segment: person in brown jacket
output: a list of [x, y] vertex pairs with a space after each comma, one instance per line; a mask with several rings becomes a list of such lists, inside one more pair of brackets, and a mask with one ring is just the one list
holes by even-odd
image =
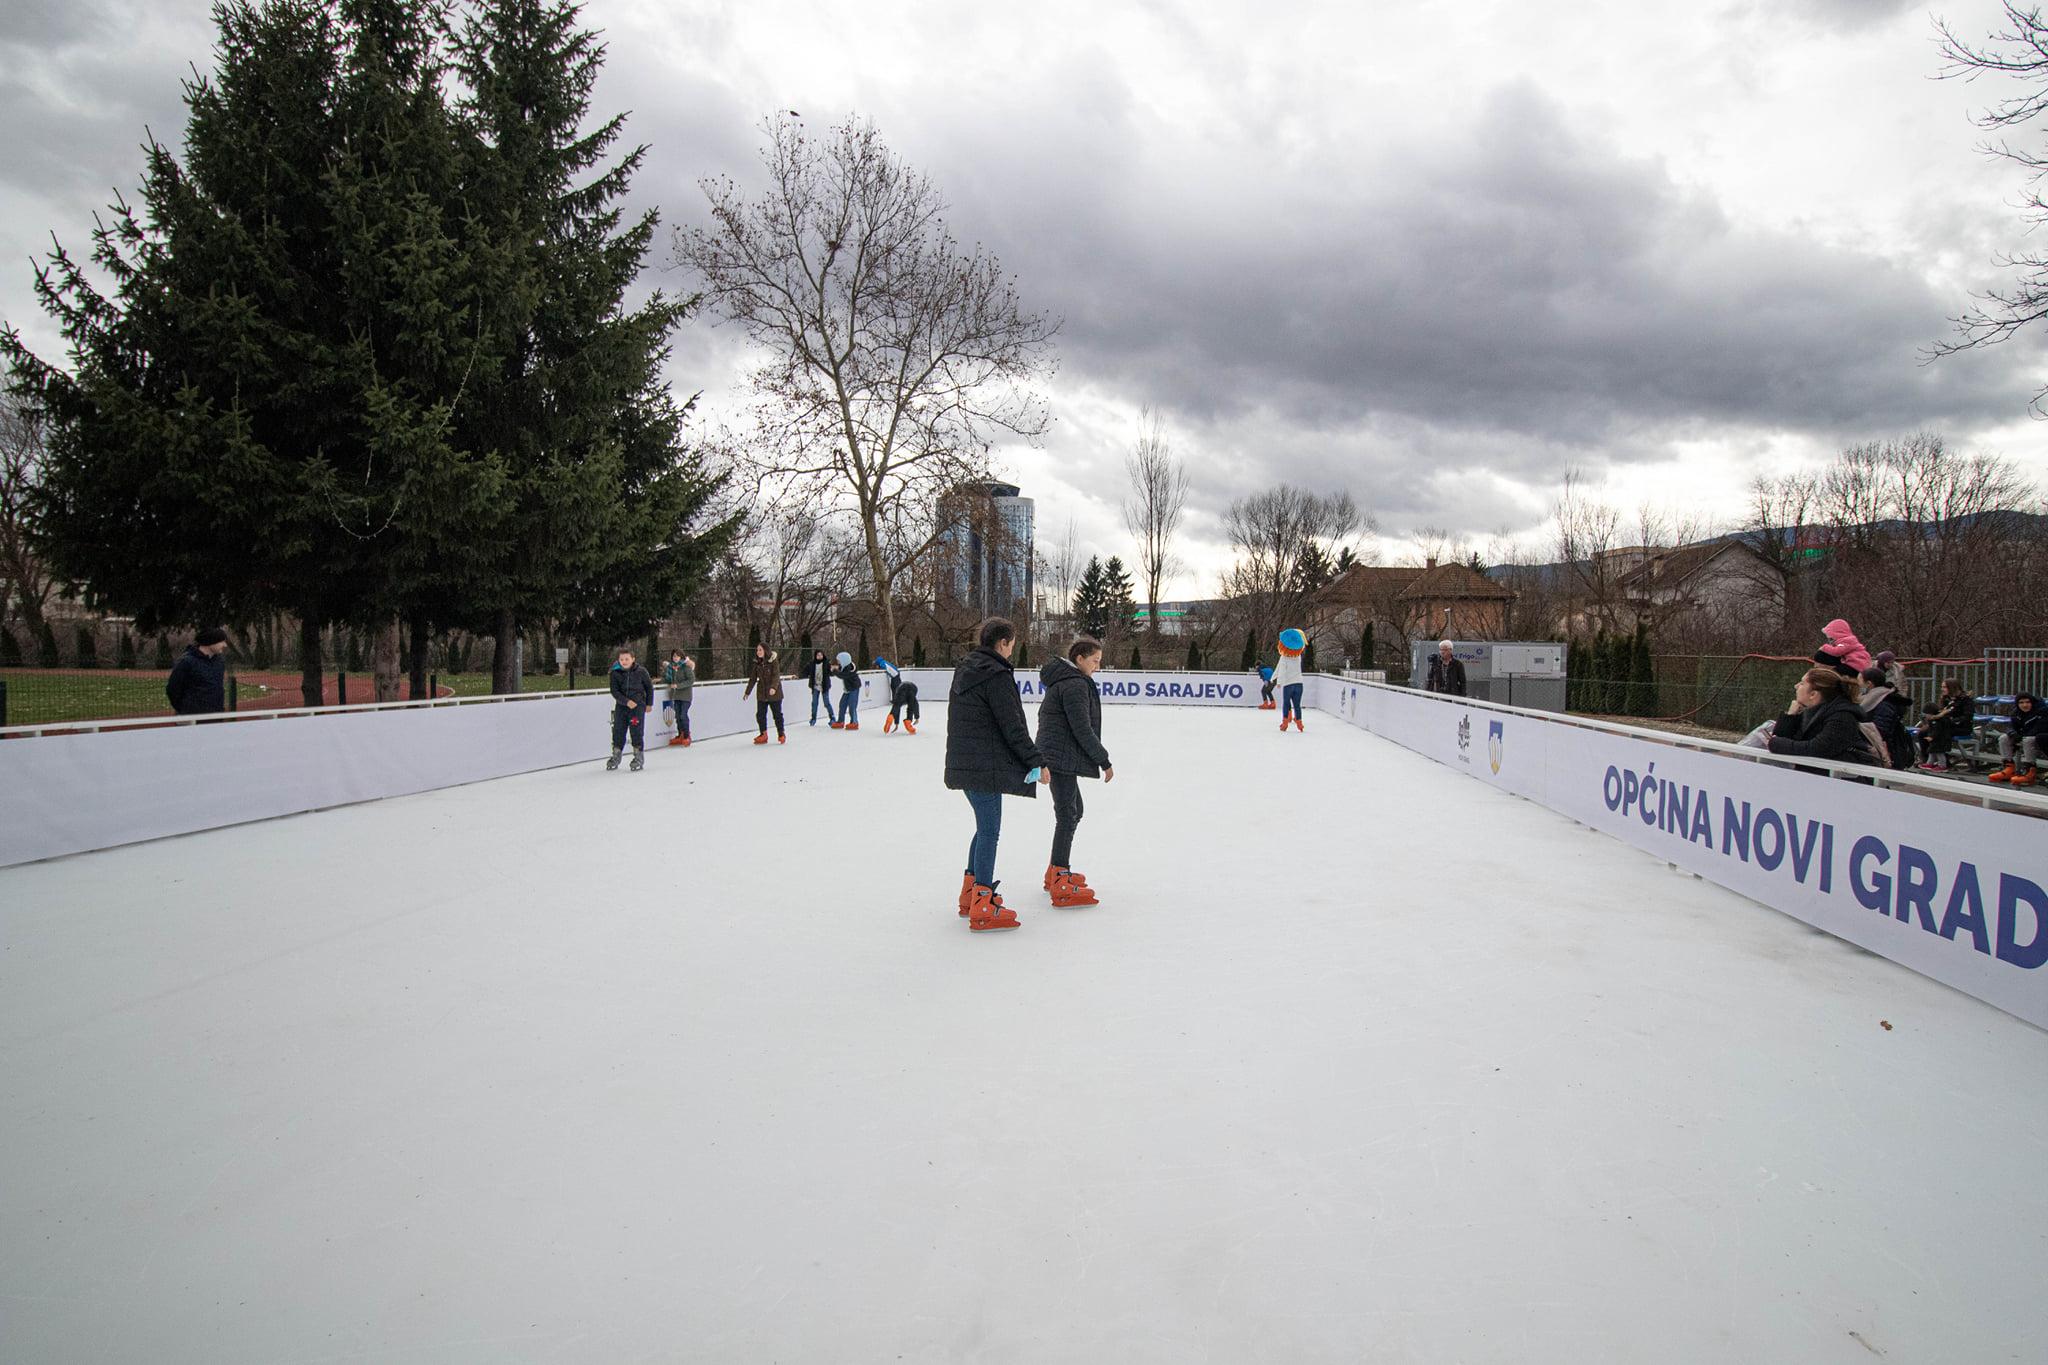
[[778, 743], [786, 743], [786, 737], [782, 707], [782, 682], [777, 669], [777, 654], [762, 644], [757, 644], [748, 682], [742, 696], [755, 695], [758, 734], [754, 743], [761, 746], [767, 743], [767, 718], [772, 712]]

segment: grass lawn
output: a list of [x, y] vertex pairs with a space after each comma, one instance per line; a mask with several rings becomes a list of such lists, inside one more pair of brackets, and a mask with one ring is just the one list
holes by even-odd
[[[167, 670], [0, 669], [0, 682], [6, 686], [5, 719], [7, 725], [38, 725], [171, 715], [164, 689]], [[239, 670], [232, 675], [236, 679], [239, 710], [266, 707], [296, 707], [302, 703], [296, 673], [289, 670]], [[489, 673], [437, 675], [441, 696], [484, 696], [490, 693]], [[567, 691], [568, 679], [560, 673], [552, 675], [528, 674], [522, 679], [524, 692]], [[371, 682], [365, 673], [351, 673], [348, 678], [348, 701], [363, 704], [371, 699]], [[577, 674], [576, 688], [604, 687], [604, 675]], [[331, 670], [326, 676], [328, 705], [338, 702], [337, 676]]]

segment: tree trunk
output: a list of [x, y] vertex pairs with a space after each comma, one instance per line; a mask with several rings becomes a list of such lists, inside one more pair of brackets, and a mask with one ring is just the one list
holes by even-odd
[[410, 697], [415, 700], [427, 698], [428, 656], [431, 646], [431, 633], [428, 620], [424, 612], [416, 612], [410, 623], [411, 668], [409, 682]]
[[402, 700], [400, 684], [401, 625], [396, 615], [391, 615], [378, 624], [372, 642], [371, 667], [375, 702], [381, 704]]
[[492, 669], [492, 693], [498, 695], [509, 695], [515, 691], [515, 652], [518, 646], [519, 636], [516, 614], [511, 608], [504, 608], [498, 612], [494, 630], [495, 646]]
[[302, 612], [300, 616], [300, 660], [302, 693], [301, 706], [319, 706], [324, 704], [322, 625], [316, 615]]
[[896, 620], [890, 582], [884, 567], [878, 539], [875, 533], [871, 517], [863, 517], [868, 558], [877, 601], [882, 614], [883, 634], [888, 656], [893, 659], [899, 656]]

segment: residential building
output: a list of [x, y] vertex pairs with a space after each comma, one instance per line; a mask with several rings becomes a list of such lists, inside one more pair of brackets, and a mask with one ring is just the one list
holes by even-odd
[[1361, 633], [1367, 624], [1374, 625], [1378, 649], [1392, 650], [1396, 659], [1405, 659], [1407, 642], [1412, 638], [1498, 639], [1506, 636], [1508, 608], [1518, 594], [1459, 561], [1440, 563], [1432, 557], [1421, 567], [1356, 565], [1319, 594], [1331, 627], [1349, 636]]

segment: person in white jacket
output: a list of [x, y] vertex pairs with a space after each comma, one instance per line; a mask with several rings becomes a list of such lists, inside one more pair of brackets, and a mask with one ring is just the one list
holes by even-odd
[[1281, 632], [1279, 640], [1279, 651], [1272, 678], [1282, 697], [1282, 717], [1280, 728], [1284, 733], [1291, 720], [1295, 730], [1302, 731], [1302, 702], [1304, 687], [1301, 655], [1306, 646], [1305, 636], [1297, 629], [1290, 628]]

